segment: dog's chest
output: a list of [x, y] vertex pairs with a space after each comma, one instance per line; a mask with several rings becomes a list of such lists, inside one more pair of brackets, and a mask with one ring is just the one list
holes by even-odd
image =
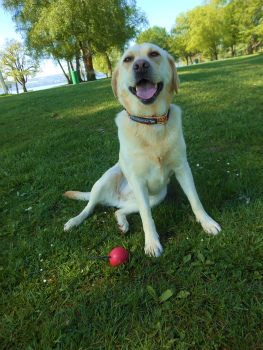
[[140, 142], [137, 143], [136, 152], [137, 153], [133, 159], [133, 169], [139, 177], [144, 177], [147, 183], [149, 192], [151, 194], [157, 194], [169, 183], [169, 179], [173, 172], [174, 165], [174, 161], [173, 142], [167, 137], [164, 139], [166, 140], [149, 138], [141, 138]]

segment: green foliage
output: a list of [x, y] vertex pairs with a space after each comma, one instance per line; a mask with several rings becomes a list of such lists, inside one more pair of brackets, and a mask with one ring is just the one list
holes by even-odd
[[191, 25], [191, 35], [190, 39], [188, 43], [188, 50], [205, 52], [203, 51], [209, 51], [211, 57], [218, 60], [218, 48], [221, 43], [222, 33], [222, 23], [221, 16], [216, 4], [212, 0], [210, 3], [203, 6], [196, 7], [194, 10], [189, 11], [189, 18]]
[[137, 44], [146, 43], [151, 43], [156, 45], [159, 46], [165, 50], [169, 51], [170, 47], [169, 46], [169, 40], [170, 36], [167, 32], [165, 28], [156, 26], [153, 27], [148, 29], [140, 33], [137, 38], [136, 41]]
[[170, 46], [180, 57], [185, 59], [187, 63], [195, 54], [202, 53], [204, 57], [212, 59], [218, 59], [219, 55], [223, 48], [231, 50], [232, 57], [237, 54], [237, 49], [240, 44], [247, 45], [243, 52], [252, 53], [253, 50], [257, 51], [262, 44], [263, 36], [263, 9], [261, 0], [250, 0], [246, 1], [232, 0], [229, 1], [211, 0], [202, 6], [199, 6], [188, 12], [177, 17], [174, 26], [171, 31], [171, 37]]
[[0, 52], [0, 66], [4, 73], [5, 77], [9, 77], [13, 78], [15, 82], [21, 84], [26, 93], [26, 84], [28, 76], [34, 77], [40, 70], [39, 62], [36, 60], [28, 56], [26, 47], [20, 42], [14, 40], [10, 40], [12, 41], [7, 41]]
[[159, 302], [162, 303], [166, 301], [174, 295], [172, 294], [174, 294], [172, 290], [168, 289], [165, 291], [158, 297], [154, 289], [149, 285], [148, 284], [147, 289], [148, 293], [152, 296], [154, 300]]
[[65, 58], [67, 60], [72, 60], [75, 55], [81, 54], [88, 78], [89, 79], [94, 72], [92, 62], [92, 55], [94, 52], [104, 54], [114, 49], [119, 49], [123, 48], [127, 41], [135, 37], [138, 31], [147, 21], [144, 13], [140, 12], [136, 7], [135, 2], [126, 0], [68, 0], [50, 1], [40, 0], [36, 3], [31, 0], [23, 0], [18, 2], [15, 0], [4, 0], [3, 3], [5, 7], [14, 13], [14, 18], [20, 29], [26, 36], [27, 40], [27, 45], [38, 53], [44, 55], [51, 55], [57, 59]]
[[[105, 55], [106, 54], [103, 54], [97, 53], [94, 57], [93, 61], [95, 70], [99, 72], [101, 72], [105, 74], [109, 74], [109, 69]], [[112, 50], [110, 53], [109, 58], [111, 64], [111, 68], [114, 69], [121, 57], [122, 53], [116, 50]]]
[[[221, 224], [223, 231], [215, 237], [204, 233], [199, 224], [194, 222], [188, 201], [174, 178], [170, 181], [167, 198], [158, 206], [151, 210], [165, 253], [158, 259], [145, 257], [143, 231], [139, 213], [129, 215], [130, 230], [127, 235], [119, 235], [113, 208], [98, 206], [92, 215], [75, 230], [63, 233], [63, 224], [82, 210], [86, 203], [70, 200], [61, 195], [68, 190], [89, 190], [100, 176], [118, 160], [119, 145], [114, 117], [122, 108], [113, 96], [110, 79], [9, 96], [1, 98], [0, 128], [1, 164], [1, 217], [0, 262], [1, 324], [0, 341], [2, 349], [105, 349], [109, 350], [170, 349], [261, 349], [263, 342], [262, 326], [263, 322], [262, 305], [263, 292], [262, 233], [262, 152], [262, 81], [263, 71], [262, 54], [178, 68], [180, 80], [179, 93], [172, 101], [182, 108], [184, 133], [188, 150], [188, 159], [202, 203], [210, 215]], [[114, 269], [107, 260], [90, 260], [87, 256], [88, 250], [103, 238], [108, 231], [110, 236], [95, 250], [97, 255], [108, 255], [114, 247], [122, 246], [130, 252], [129, 262]]]
[[248, 49], [249, 53], [252, 53], [252, 49], [257, 49], [261, 43], [263, 39], [263, 8], [261, 0], [248, 0], [245, 2], [238, 2], [239, 7], [241, 14], [242, 12], [241, 23], [242, 25], [240, 34], [243, 40], [247, 43], [249, 47]]
[[169, 42], [170, 50], [175, 58], [176, 57], [183, 57], [186, 61], [188, 65], [188, 63], [189, 57], [190, 59], [194, 55], [195, 51], [191, 51], [188, 46], [189, 46], [189, 42], [191, 38], [190, 22], [189, 18], [186, 14], [182, 14], [176, 18], [176, 22], [174, 27], [172, 28], [171, 32], [171, 36]]

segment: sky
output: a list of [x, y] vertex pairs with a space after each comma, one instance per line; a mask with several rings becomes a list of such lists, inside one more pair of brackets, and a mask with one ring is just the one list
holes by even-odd
[[[137, 0], [137, 6], [146, 13], [149, 22], [149, 26], [152, 27], [156, 25], [161, 27], [165, 27], [169, 32], [173, 26], [175, 22], [176, 17], [181, 13], [186, 12], [204, 3], [204, 0]], [[11, 14], [3, 9], [3, 8], [0, 4], [0, 48], [4, 43], [6, 39], [14, 39], [22, 41], [21, 35], [15, 31], [15, 24], [12, 20]], [[61, 68], [53, 63], [52, 60], [45, 60], [41, 65], [42, 72], [36, 76], [44, 76], [62, 73]]]

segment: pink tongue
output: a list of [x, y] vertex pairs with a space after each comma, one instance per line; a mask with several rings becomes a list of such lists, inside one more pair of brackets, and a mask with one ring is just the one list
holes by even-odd
[[148, 82], [137, 86], [137, 96], [138, 96], [143, 99], [149, 99], [155, 94], [157, 90], [155, 86], [156, 85], [151, 82]]

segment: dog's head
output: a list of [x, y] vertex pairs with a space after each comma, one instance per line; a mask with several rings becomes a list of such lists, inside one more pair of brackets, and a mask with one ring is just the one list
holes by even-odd
[[178, 93], [178, 87], [179, 81], [174, 61], [171, 55], [154, 44], [144, 44], [136, 45], [130, 48], [125, 52], [115, 69], [112, 78], [112, 86], [115, 96], [120, 102], [130, 113], [138, 116], [161, 115], [166, 113], [170, 105], [174, 92]]

